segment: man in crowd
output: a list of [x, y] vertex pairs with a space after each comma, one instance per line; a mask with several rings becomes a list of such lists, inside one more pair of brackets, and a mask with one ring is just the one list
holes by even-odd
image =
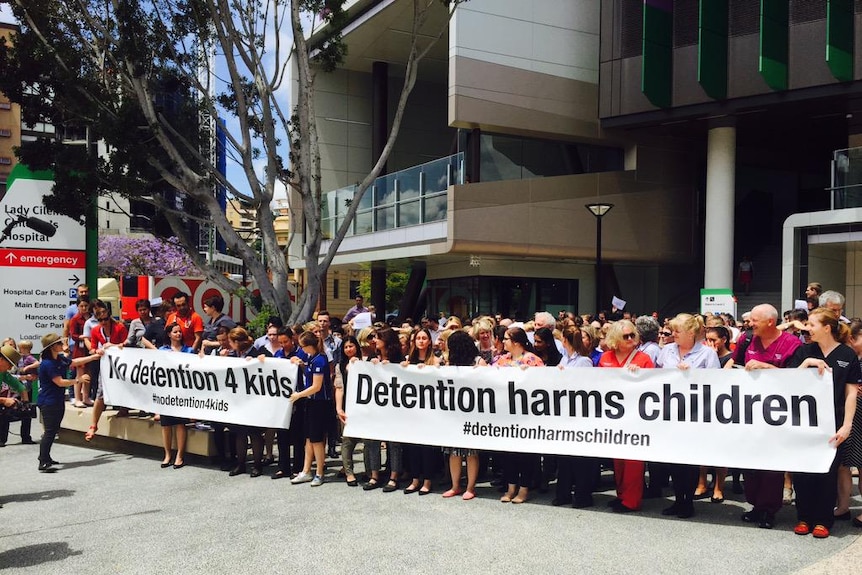
[[827, 290], [820, 295], [819, 300], [819, 306], [824, 307], [833, 311], [839, 316], [839, 320], [843, 323], [850, 323], [850, 320], [843, 315], [843, 310], [845, 303], [845, 297], [840, 293], [833, 290]]
[[[746, 336], [741, 336], [731, 361], [726, 364], [726, 369], [735, 365], [744, 366], [746, 370], [783, 368], [802, 342], [793, 335], [777, 329], [779, 314], [775, 308], [768, 304], [761, 304], [752, 309], [749, 320], [752, 331], [750, 342]], [[753, 506], [751, 510], [742, 515], [742, 521], [749, 523], [756, 523], [759, 528], [771, 529], [774, 525], [775, 515], [781, 508], [784, 483], [784, 471], [751, 470], [745, 473], [745, 494], [747, 502]]]
[[200, 348], [204, 329], [202, 317], [196, 312], [191, 309], [189, 302], [189, 296], [185, 292], [179, 291], [172, 298], [176, 311], [167, 316], [166, 325], [170, 325], [176, 322], [180, 327], [183, 334], [183, 341], [184, 345], [191, 347], [197, 352]]
[[350, 308], [347, 312], [343, 318], [342, 323], [347, 323], [354, 317], [358, 314], [363, 313], [368, 313], [369, 309], [364, 306], [364, 298], [360, 295], [355, 296], [355, 305]]

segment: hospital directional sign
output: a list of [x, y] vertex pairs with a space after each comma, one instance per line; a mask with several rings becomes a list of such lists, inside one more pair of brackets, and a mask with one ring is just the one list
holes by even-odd
[[32, 172], [20, 164], [14, 168], [7, 181], [7, 192], [0, 200], [0, 215], [3, 219], [0, 237], [0, 338], [11, 337], [18, 341], [28, 340], [33, 342], [34, 352], [41, 352], [40, 338], [48, 332], [62, 333], [65, 312], [75, 288], [85, 276], [86, 268], [85, 245], [85, 227], [74, 219], [48, 210], [43, 203], [44, 196], [49, 195], [54, 184], [51, 172]]

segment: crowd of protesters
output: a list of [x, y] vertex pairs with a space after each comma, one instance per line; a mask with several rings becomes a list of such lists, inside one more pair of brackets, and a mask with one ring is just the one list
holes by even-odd
[[[445, 475], [443, 498], [474, 499], [479, 478], [487, 477], [501, 490], [501, 503], [523, 504], [556, 478], [554, 505], [592, 507], [602, 468], [613, 469], [617, 497], [608, 503], [613, 512], [639, 512], [644, 498], [661, 496], [672, 485], [673, 502], [660, 513], [684, 519], [694, 516], [696, 499], [725, 502], [725, 479], [732, 476], [734, 493], [743, 493], [751, 508], [741, 520], [770, 529], [781, 506], [796, 501], [796, 534], [827, 538], [836, 520], [851, 520], [854, 527], [862, 527], [862, 515], [852, 517], [853, 470], [862, 466], [862, 393], [857, 393], [862, 380], [862, 320], [843, 317], [844, 297], [813, 282], [806, 292], [807, 309], [789, 310], [782, 319], [772, 305], [759, 305], [743, 315], [740, 325], [730, 314], [704, 316], [684, 313], [660, 321], [657, 313], [638, 317], [618, 309], [591, 315], [537, 312], [525, 323], [498, 315], [470, 318], [423, 317], [416, 326], [411, 320], [395, 327], [377, 320], [361, 299], [338, 321], [323, 309], [304, 325], [285, 326], [278, 317], [270, 317], [265, 334], [257, 340], [225, 314], [221, 296], [206, 298], [201, 315], [190, 309], [188, 295], [180, 292], [154, 309], [147, 299], [136, 302], [138, 317], [127, 326], [112, 317], [106, 304], [79, 290], [80, 300], [69, 309], [65, 334], [47, 334], [42, 338], [43, 354], [37, 362], [24, 342], [6, 341], [0, 351], [0, 379], [8, 395], [40, 406], [45, 433], [40, 446], [39, 471], [57, 470], [49, 452], [66, 408], [66, 388], [73, 390], [69, 401], [79, 410], [92, 406], [92, 423], [84, 439], [94, 438], [105, 405], [98, 379], [99, 356], [112, 345], [219, 356], [284, 358], [297, 366], [299, 383], [290, 399], [293, 411], [290, 428], [276, 430], [211, 422], [194, 422], [166, 415], [138, 413], [161, 422], [164, 448], [161, 468], [184, 468], [187, 426], [214, 433], [220, 467], [231, 476], [261, 477], [265, 468], [278, 462], [270, 477], [315, 487], [325, 484], [326, 457], [334, 458], [340, 442], [341, 476], [348, 487], [423, 495], [434, 492], [434, 477]], [[707, 454], [703, 466], [539, 454], [483, 452], [456, 446], [444, 447], [342, 437], [341, 428], [349, 416], [345, 403], [348, 373], [356, 361], [443, 366], [556, 366], [560, 369], [728, 369], [815, 368], [833, 377], [836, 430], [830, 441], [837, 448], [834, 463], [827, 473], [790, 473], [760, 470], [733, 470], [710, 466]], [[363, 444], [364, 474], [358, 472], [354, 458], [357, 445]], [[21, 442], [31, 443], [28, 417], [21, 418]], [[8, 417], [2, 431], [3, 445], [8, 435]], [[120, 408], [116, 416], [129, 416], [129, 409]], [[1, 402], [11, 411], [15, 400]]]

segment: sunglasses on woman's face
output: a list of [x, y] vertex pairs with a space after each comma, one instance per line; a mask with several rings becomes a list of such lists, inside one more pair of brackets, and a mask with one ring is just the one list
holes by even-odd
[[637, 337], [636, 334], [632, 333], [627, 333], [629, 334], [623, 334], [622, 337], [625, 340], [633, 340]]

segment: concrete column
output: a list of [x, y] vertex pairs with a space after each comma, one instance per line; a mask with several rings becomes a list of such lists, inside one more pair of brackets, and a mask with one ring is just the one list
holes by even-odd
[[736, 149], [736, 126], [727, 124], [710, 128], [708, 135], [706, 193], [705, 250], [705, 263], [704, 288], [711, 289], [733, 289], [735, 263], [734, 258], [735, 159]]

